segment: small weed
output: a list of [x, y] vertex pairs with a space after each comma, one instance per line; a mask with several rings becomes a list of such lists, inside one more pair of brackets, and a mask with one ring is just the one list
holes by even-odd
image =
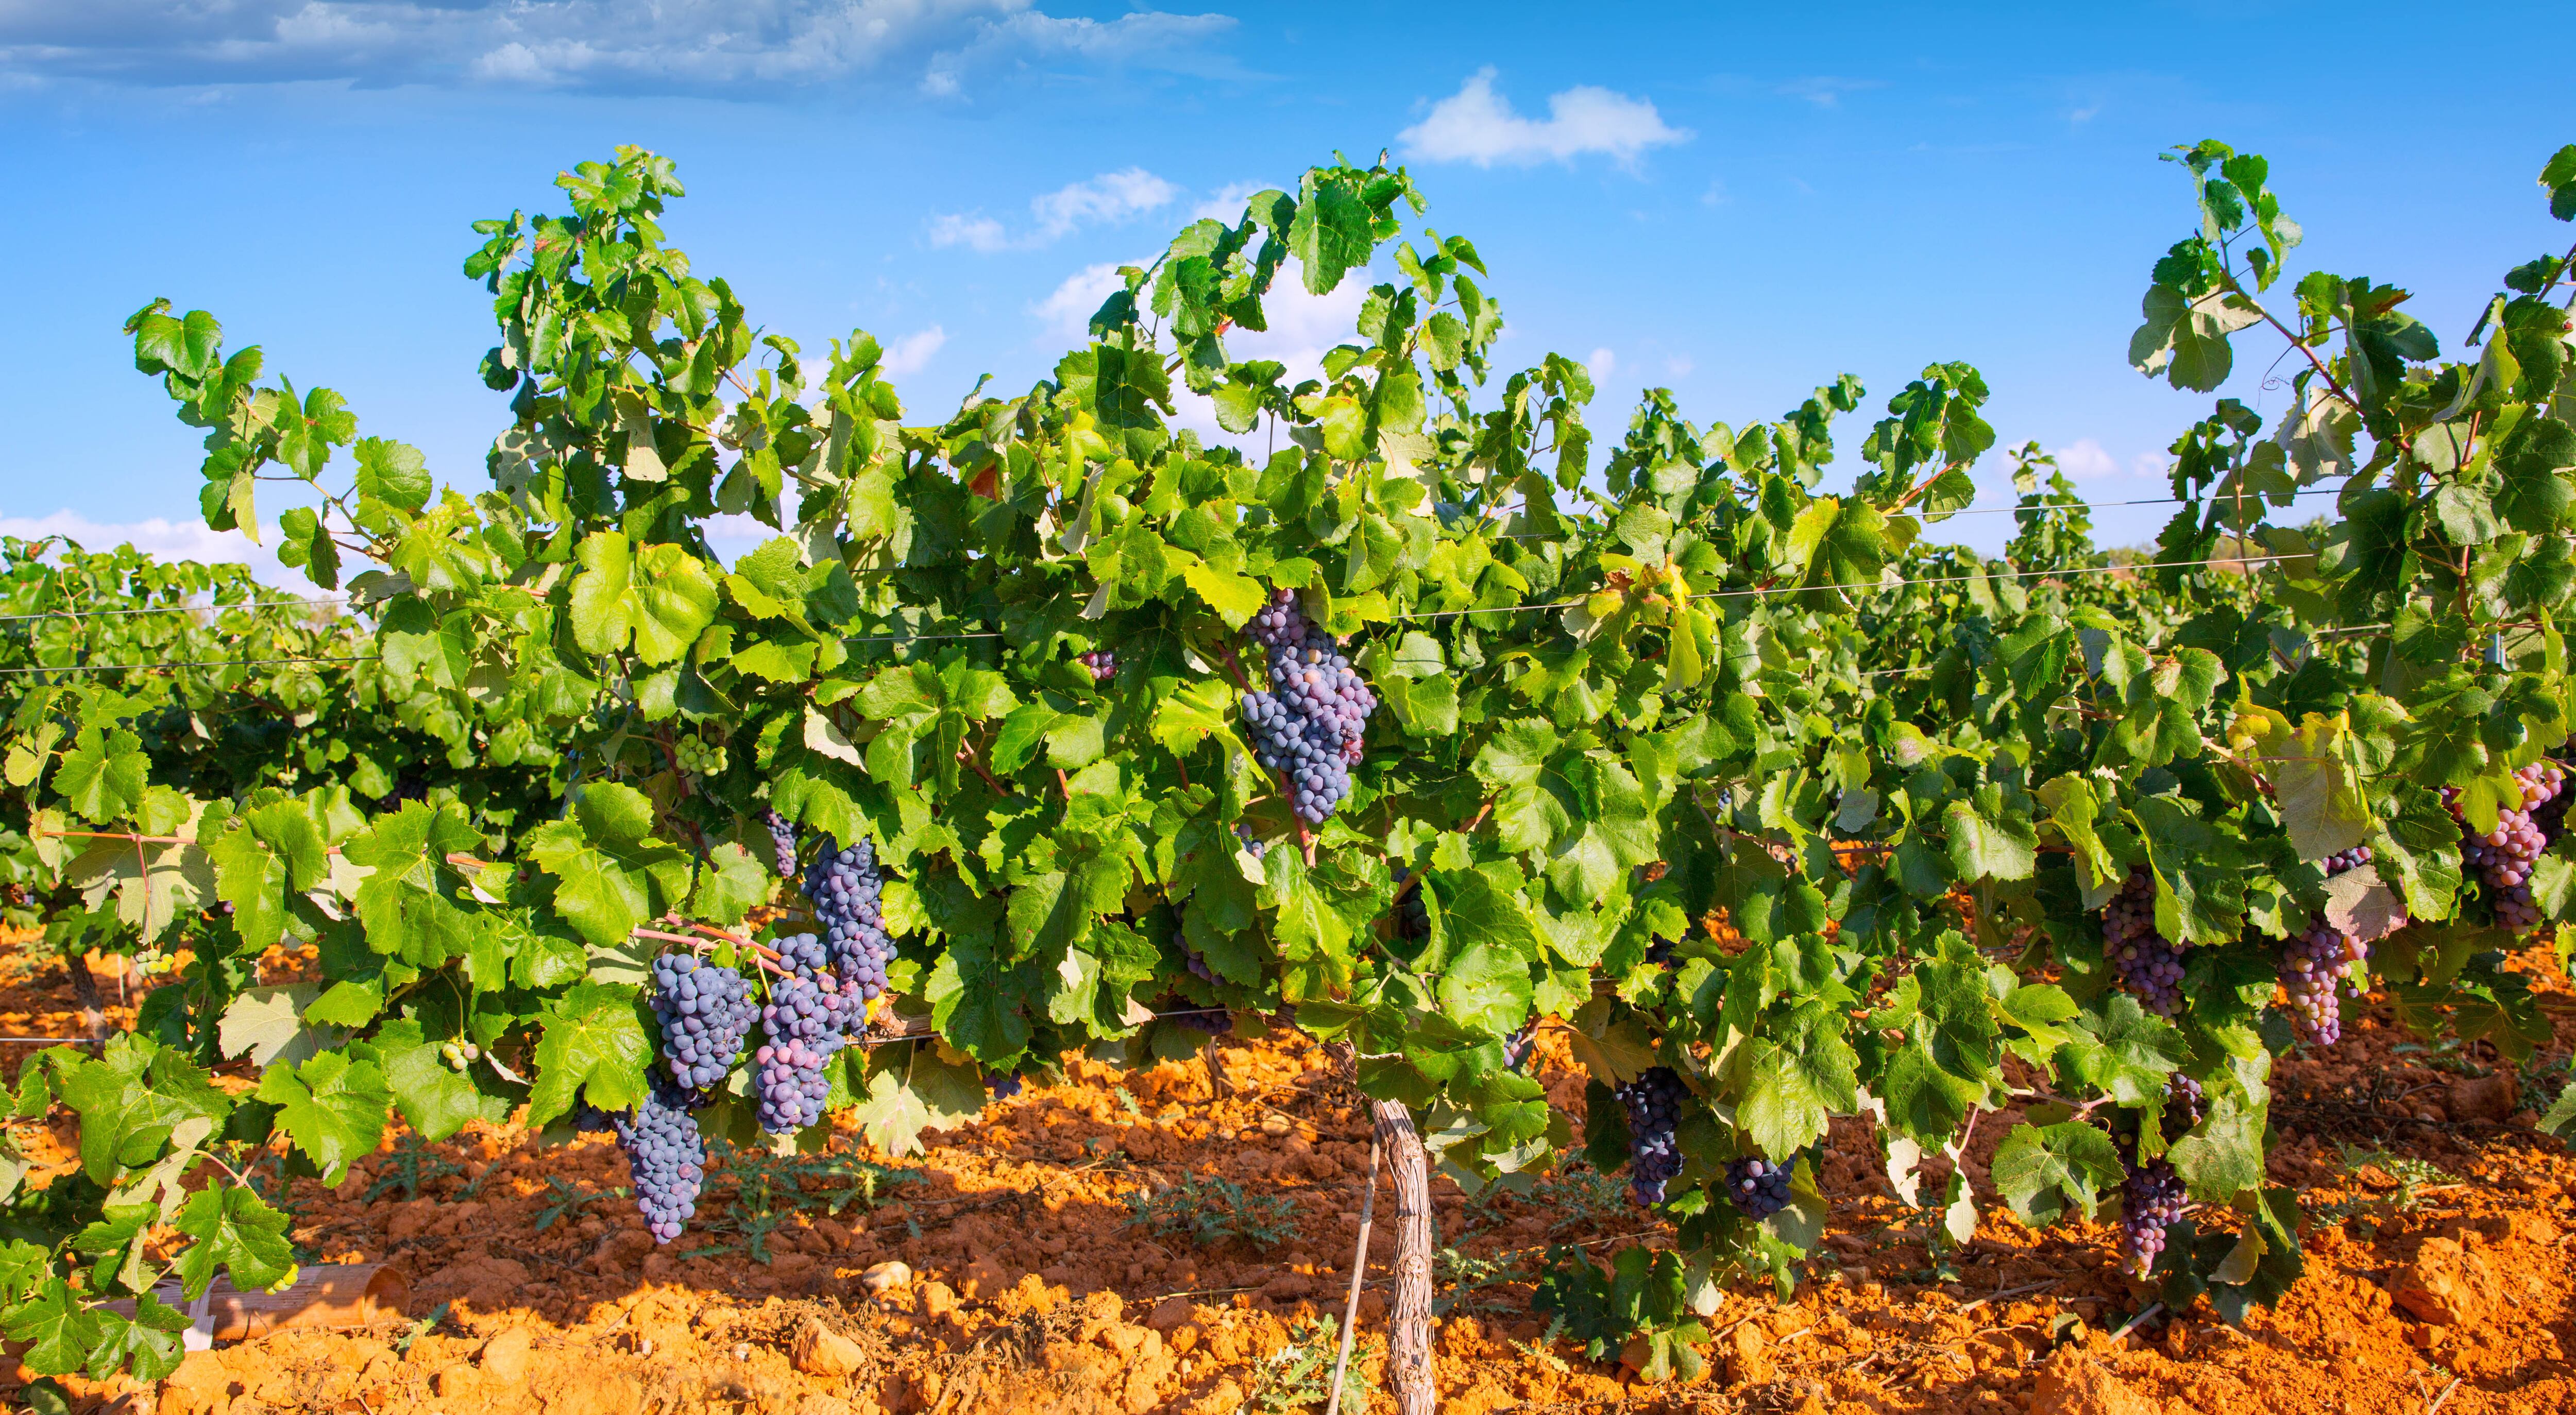
[[1147, 1227], [1155, 1236], [1181, 1236], [1202, 1247], [1238, 1238], [1261, 1249], [1276, 1246], [1294, 1237], [1296, 1210], [1292, 1202], [1276, 1195], [1247, 1195], [1236, 1185], [1224, 1179], [1187, 1176], [1178, 1185], [1150, 1197], [1134, 1191], [1125, 1196], [1131, 1212], [1126, 1225]]
[[[1289, 1344], [1255, 1368], [1252, 1388], [1246, 1399], [1246, 1408], [1274, 1415], [1306, 1407], [1324, 1405], [1329, 1401], [1332, 1369], [1338, 1354], [1339, 1328], [1336, 1318], [1326, 1315], [1292, 1325]], [[1356, 1356], [1344, 1378], [1342, 1409], [1367, 1410], [1370, 1397], [1359, 1377]]]
[[1604, 1224], [1625, 1221], [1633, 1212], [1626, 1184], [1620, 1177], [1602, 1171], [1577, 1161], [1539, 1184], [1530, 1201], [1563, 1216], [1548, 1229], [1552, 1235], [1587, 1224]]
[[538, 1213], [534, 1226], [537, 1231], [543, 1231], [565, 1217], [579, 1212], [584, 1206], [600, 1198], [624, 1198], [629, 1193], [625, 1188], [619, 1187], [604, 1191], [587, 1191], [569, 1184], [559, 1176], [549, 1175], [547, 1179], [548, 1191], [545, 1203]]
[[412, 1323], [407, 1331], [395, 1338], [391, 1346], [397, 1355], [404, 1354], [421, 1337], [435, 1329], [448, 1315], [451, 1303], [441, 1303], [424, 1317]]
[[1447, 1289], [1444, 1295], [1434, 1297], [1434, 1314], [1445, 1314], [1456, 1306], [1508, 1309], [1509, 1305], [1477, 1300], [1479, 1292], [1523, 1279], [1527, 1253], [1516, 1253], [1490, 1259], [1471, 1256], [1446, 1246], [1434, 1255], [1434, 1289]]
[[1124, 1110], [1129, 1116], [1144, 1117], [1144, 1112], [1134, 1096], [1124, 1085], [1116, 1085], [1112, 1088]]

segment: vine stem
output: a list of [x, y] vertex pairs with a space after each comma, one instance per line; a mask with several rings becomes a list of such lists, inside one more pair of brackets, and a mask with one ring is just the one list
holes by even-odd
[[[687, 945], [694, 950], [705, 946], [706, 940], [698, 936], [640, 927], [632, 930], [632, 936]], [[748, 947], [758, 967], [780, 976], [787, 976], [788, 971], [777, 962], [778, 955], [774, 951], [757, 944], [752, 944]], [[728, 940], [739, 944], [741, 940]]]
[[1433, 1231], [1427, 1164], [1423, 1148], [1408, 1110], [1400, 1101], [1370, 1101], [1376, 1141], [1385, 1150], [1397, 1206], [1397, 1230], [1394, 1269], [1395, 1300], [1391, 1314], [1389, 1371], [1393, 1381], [1399, 1415], [1431, 1415], [1436, 1407], [1429, 1334]]
[[971, 767], [998, 796], [1010, 797], [1016, 794], [1001, 784], [981, 761], [979, 755], [970, 747], [961, 747], [957, 754], [957, 759]]

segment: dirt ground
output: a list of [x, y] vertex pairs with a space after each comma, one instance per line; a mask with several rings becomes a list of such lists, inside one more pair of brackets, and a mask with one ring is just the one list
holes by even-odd
[[[1227, 1095], [1195, 1060], [1132, 1073], [1075, 1060], [1066, 1081], [990, 1105], [978, 1125], [924, 1135], [928, 1153], [889, 1161], [851, 1132], [801, 1162], [737, 1153], [717, 1161], [692, 1234], [656, 1249], [626, 1196], [623, 1158], [603, 1137], [547, 1146], [517, 1127], [479, 1127], [438, 1146], [398, 1134], [335, 1189], [297, 1179], [284, 1194], [306, 1262], [389, 1262], [410, 1279], [409, 1321], [350, 1332], [289, 1331], [197, 1355], [159, 1387], [71, 1382], [75, 1410], [210, 1415], [319, 1411], [390, 1415], [641, 1415], [645, 1412], [868, 1415], [1320, 1409], [1331, 1358], [1317, 1315], [1341, 1310], [1366, 1179], [1366, 1118], [1314, 1044], [1276, 1039], [1220, 1046]], [[1543, 1253], [1557, 1243], [1601, 1253], [1669, 1231], [1628, 1206], [1618, 1181], [1577, 1168], [1522, 1196], [1472, 1201], [1437, 1177], [1439, 1387], [1444, 1411], [2048, 1412], [2052, 1415], [2396, 1415], [2576, 1412], [2576, 1160], [2530, 1127], [2576, 1036], [2576, 1000], [2555, 990], [2556, 1043], [2527, 1069], [2499, 1068], [2484, 1048], [2426, 1047], [2381, 1016], [2362, 1021], [2333, 1054], [2288, 1058], [2277, 1072], [2275, 1179], [2302, 1191], [2308, 1275], [2284, 1304], [2231, 1329], [2207, 1307], [2131, 1320], [2151, 1299], [2115, 1271], [2110, 1224], [2027, 1231], [1995, 1205], [1968, 1244], [1933, 1264], [1920, 1215], [1893, 1196], [1864, 1122], [1836, 1122], [1821, 1178], [1835, 1211], [1831, 1234], [1792, 1300], [1739, 1288], [1710, 1317], [1707, 1374], [1692, 1385], [1652, 1385], [1559, 1339], [1527, 1307]], [[0, 1034], [70, 1036], [80, 1029], [62, 969], [0, 958]], [[1236, 1187], [1147, 1212], [1231, 1218], [1208, 1242], [1130, 1219], [1155, 1194], [1219, 1178]], [[1365, 1291], [1355, 1366], [1381, 1412], [1385, 1295]], [[39, 1177], [66, 1162], [67, 1120], [16, 1126]], [[1544, 1034], [1540, 1064], [1555, 1104], [1580, 1115], [1583, 1078]], [[1973, 1180], [2009, 1125], [1989, 1119], [1966, 1160]], [[862, 1276], [895, 1262], [910, 1278], [874, 1293]], [[1391, 1239], [1379, 1223], [1370, 1277], [1383, 1282]]]

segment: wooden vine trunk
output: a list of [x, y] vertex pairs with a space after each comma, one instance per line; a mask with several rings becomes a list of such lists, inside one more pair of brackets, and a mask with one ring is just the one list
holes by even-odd
[[1400, 1415], [1431, 1415], [1436, 1405], [1430, 1333], [1433, 1226], [1426, 1156], [1406, 1106], [1396, 1101], [1374, 1100], [1370, 1103], [1375, 1130], [1389, 1170], [1396, 1203], [1396, 1237], [1393, 1270], [1394, 1301], [1390, 1318], [1388, 1370]]

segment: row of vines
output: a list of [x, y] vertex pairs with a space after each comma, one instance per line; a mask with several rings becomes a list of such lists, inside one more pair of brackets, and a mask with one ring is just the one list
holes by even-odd
[[[464, 273], [488, 289], [499, 337], [478, 371], [507, 409], [480, 491], [441, 484], [419, 454], [164, 300], [133, 316], [135, 360], [203, 436], [206, 524], [276, 533], [326, 604], [257, 587], [241, 572], [12, 541], [0, 566], [0, 700], [7, 708], [0, 884], [51, 951], [169, 970], [129, 1034], [40, 1052], [16, 1073], [13, 1114], [76, 1113], [80, 1166], [41, 1185], [0, 1166], [0, 1320], [37, 1372], [170, 1371], [186, 1319], [155, 1287], [273, 1286], [292, 1275], [285, 1217], [231, 1176], [262, 1151], [332, 1182], [400, 1121], [433, 1140], [475, 1119], [617, 1130], [657, 1237], [684, 1230], [707, 1142], [818, 1146], [848, 1112], [890, 1153], [1070, 1054], [1184, 1057], [1212, 1031], [1293, 1028], [1348, 1047], [1358, 1088], [1413, 1121], [1432, 1162], [1465, 1187], [1522, 1186], [1579, 1155], [1628, 1175], [1679, 1241], [1552, 1276], [1539, 1299], [1611, 1342], [1650, 1335], [1657, 1372], [1695, 1366], [1693, 1312], [1725, 1281], [1789, 1281], [1823, 1234], [1814, 1158], [1831, 1116], [1869, 1116], [1897, 1190], [1960, 1235], [1997, 1203], [2030, 1223], [2120, 1206], [2123, 1260], [2164, 1299], [2239, 1315], [2298, 1279], [2298, 1201], [2264, 1180], [2273, 1059], [2337, 1040], [2342, 1007], [2374, 988], [2409, 1022], [2526, 1058], [2548, 1032], [2511, 957], [2576, 903], [2556, 752], [2571, 732], [2563, 613], [2576, 586], [2576, 394], [2565, 254], [2512, 269], [2452, 360], [2395, 287], [2291, 268], [2298, 237], [2257, 158], [2206, 142], [2172, 154], [2194, 195], [2194, 229], [2155, 264], [2129, 361], [2180, 390], [2215, 391], [2252, 340], [2290, 369], [2275, 417], [2225, 398], [2172, 444], [2175, 513], [2150, 554], [2111, 563], [2067, 482], [2025, 447], [2017, 533], [2002, 559], [1931, 541], [1997, 443], [1976, 369], [1933, 364], [1849, 445], [1865, 390], [1845, 376], [1774, 422], [1695, 425], [1659, 390], [1597, 441], [1580, 364], [1495, 365], [1503, 314], [1475, 245], [1420, 225], [1425, 201], [1402, 169], [1319, 166], [1133, 269], [1046, 380], [911, 422], [867, 334], [810, 351], [764, 326], [664, 236], [674, 168], [635, 148], [560, 177], [570, 214], [480, 221]], [[1228, 352], [1285, 278], [1316, 294], [1367, 281], [1356, 330], [1309, 379]], [[1582, 1134], [1523, 1069], [1533, 1027], [1563, 1028], [1595, 1087]], [[1917, 1174], [2002, 1107], [2019, 1110], [1983, 1191]], [[323, 983], [261, 985], [256, 962], [279, 944], [318, 951]], [[2576, 219], [2575, 146], [2541, 174], [2550, 216]], [[772, 534], [728, 566], [706, 538], [719, 517]]]

